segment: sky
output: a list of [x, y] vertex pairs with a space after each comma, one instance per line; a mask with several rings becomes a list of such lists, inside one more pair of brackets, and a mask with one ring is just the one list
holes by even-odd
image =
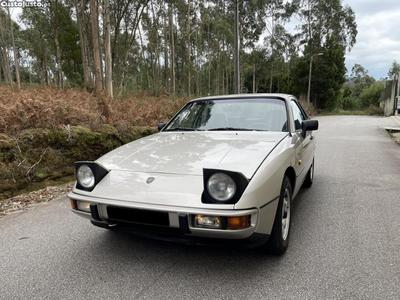
[[346, 66], [349, 72], [356, 62], [360, 64], [369, 71], [369, 75], [371, 75], [378, 80], [387, 76], [388, 71], [394, 59], [400, 64], [400, 0], [344, 0], [342, 4], [351, 6], [355, 12], [358, 33], [355, 46], [346, 55]]
[[[369, 75], [374, 77], [377, 80], [386, 77], [389, 69], [394, 60], [400, 63], [400, 0], [343, 0], [343, 5], [347, 5], [351, 6], [355, 13], [358, 33], [356, 43], [350, 52], [346, 52], [346, 66], [349, 75], [355, 63], [360, 64], [369, 71]], [[20, 9], [12, 9], [13, 20], [17, 20], [18, 16], [21, 11]]]

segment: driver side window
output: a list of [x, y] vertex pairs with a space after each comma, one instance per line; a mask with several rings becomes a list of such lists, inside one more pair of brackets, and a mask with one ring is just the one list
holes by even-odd
[[295, 128], [296, 131], [302, 129], [302, 121], [306, 119], [303, 114], [296, 102], [292, 100], [291, 103], [291, 105], [293, 113]]

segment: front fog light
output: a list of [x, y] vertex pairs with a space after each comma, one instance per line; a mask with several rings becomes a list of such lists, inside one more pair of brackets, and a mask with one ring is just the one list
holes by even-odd
[[218, 229], [221, 228], [221, 218], [217, 216], [212, 216], [196, 215], [194, 221], [194, 225], [195, 227], [206, 228]]
[[77, 209], [81, 211], [91, 212], [90, 211], [90, 205], [91, 203], [89, 202], [77, 201]]

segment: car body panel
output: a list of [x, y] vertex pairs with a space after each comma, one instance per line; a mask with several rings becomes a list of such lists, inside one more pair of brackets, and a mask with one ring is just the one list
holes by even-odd
[[[201, 195], [204, 189], [203, 182], [203, 177], [198, 175], [186, 175], [162, 173], [158, 173], [138, 172], [122, 170], [111, 170], [109, 174], [98, 184], [92, 192], [88, 192], [79, 190], [74, 187], [73, 192], [81, 195], [121, 201], [121, 204], [126, 202], [137, 204], [144, 203], [162, 205], [170, 205], [183, 207], [204, 208], [212, 208], [233, 209], [233, 205], [220, 204], [205, 204], [201, 202]], [[149, 177], [153, 177], [154, 181], [150, 183], [146, 182]]]
[[231, 170], [240, 170], [247, 178], [251, 178], [261, 162], [273, 148], [287, 133], [281, 132], [233, 132], [227, 131], [199, 132], [162, 132], [127, 144], [101, 157], [97, 162], [111, 170], [126, 170], [142, 172], [152, 172], [174, 174], [203, 175], [203, 168]]

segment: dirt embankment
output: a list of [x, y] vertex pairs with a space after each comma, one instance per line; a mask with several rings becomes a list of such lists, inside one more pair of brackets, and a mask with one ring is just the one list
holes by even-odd
[[[8, 198], [20, 193], [44, 188], [48, 186], [73, 180], [74, 170], [74, 162], [81, 160], [94, 160], [115, 148], [133, 140], [156, 132], [156, 125], [171, 118], [178, 109], [183, 106], [187, 99], [169, 96], [155, 97], [140, 93], [120, 99], [104, 99], [100, 101], [90, 93], [80, 90], [69, 89], [61, 90], [48, 87], [23, 85], [21, 93], [0, 85], [0, 199]], [[102, 101], [106, 101], [111, 109], [112, 124], [108, 125], [101, 105]]]
[[8, 198], [18, 193], [44, 187], [62, 181], [69, 181], [73, 179], [74, 171], [74, 162], [82, 160], [94, 160], [115, 148], [133, 140], [143, 137], [156, 132], [156, 127], [134, 127], [122, 134], [117, 131], [115, 127], [108, 125], [104, 125], [95, 130], [80, 126], [66, 126], [62, 129], [49, 129], [37, 128], [24, 130], [13, 136], [0, 133], [0, 199]]

